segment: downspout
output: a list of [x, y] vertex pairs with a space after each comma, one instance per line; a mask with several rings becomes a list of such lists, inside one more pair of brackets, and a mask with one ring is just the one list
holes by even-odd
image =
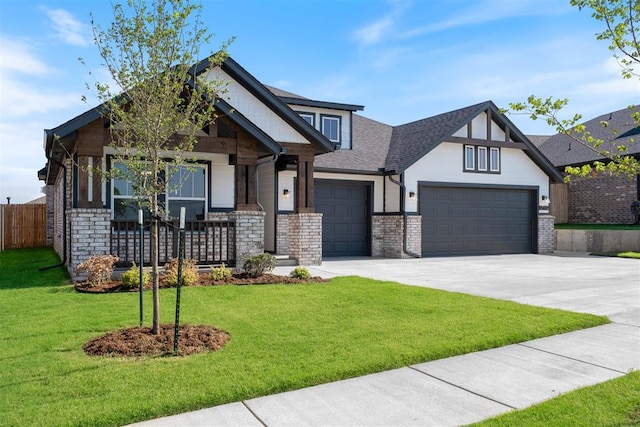
[[400, 181], [395, 180], [391, 175], [387, 175], [390, 181], [395, 184], [399, 186], [401, 190], [400, 207], [403, 217], [403, 252], [404, 254], [414, 258], [421, 258], [422, 256], [414, 253], [407, 250], [407, 220], [408, 222], [405, 204], [405, 200], [406, 188], [404, 184]]
[[63, 199], [62, 203], [63, 227], [63, 256], [61, 262], [57, 264], [40, 268], [39, 271], [44, 271], [55, 268], [65, 266], [67, 259], [67, 216], [66, 212], [67, 200], [66, 201], [67, 193], [67, 169], [65, 165], [61, 162], [47, 155], [47, 160], [55, 163], [63, 169], [64, 177], [62, 184], [63, 184]]

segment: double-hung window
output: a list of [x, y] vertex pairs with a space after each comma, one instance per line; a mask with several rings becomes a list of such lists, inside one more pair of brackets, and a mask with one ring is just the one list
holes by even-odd
[[500, 173], [501, 168], [500, 161], [500, 148], [494, 147], [464, 145], [463, 152], [464, 156], [463, 160], [464, 168], [464, 172], [489, 173]]
[[111, 167], [118, 169], [113, 180], [113, 211], [114, 219], [121, 220], [138, 220], [139, 201], [134, 194], [134, 184], [129, 180], [123, 179], [128, 175], [128, 170], [126, 166], [117, 162]]
[[315, 127], [315, 114], [313, 113], [299, 112], [299, 115], [312, 126]]
[[477, 167], [478, 171], [482, 172], [486, 172], [487, 170], [487, 147], [477, 147]]
[[340, 133], [341, 117], [335, 116], [321, 115], [321, 130], [322, 134], [326, 137], [332, 142], [336, 143], [340, 143]]

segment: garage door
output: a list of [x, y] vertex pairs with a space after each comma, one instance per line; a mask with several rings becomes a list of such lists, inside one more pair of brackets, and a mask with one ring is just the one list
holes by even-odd
[[316, 211], [323, 214], [322, 224], [323, 228], [322, 238], [323, 252], [323, 257], [350, 256], [370, 256], [370, 204], [371, 184], [359, 182], [327, 180], [314, 180]]
[[534, 253], [533, 222], [535, 192], [527, 189], [478, 188], [456, 187], [421, 186], [419, 203], [422, 220], [422, 248], [423, 256], [443, 255], [470, 255], [483, 254]]

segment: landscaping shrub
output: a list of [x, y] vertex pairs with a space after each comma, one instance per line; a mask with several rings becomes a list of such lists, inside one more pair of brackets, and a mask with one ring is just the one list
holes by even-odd
[[[195, 259], [182, 259], [182, 286], [188, 286], [193, 285], [198, 281], [199, 275]], [[178, 258], [174, 258], [164, 266], [165, 272], [166, 284], [170, 286], [176, 286], [178, 281]]]
[[[139, 273], [139, 269], [134, 262], [132, 267], [124, 273], [122, 274], [121, 279], [123, 287], [128, 289], [132, 289], [138, 286], [140, 277]], [[143, 270], [143, 285], [149, 284], [151, 280], [151, 276], [147, 270]]]
[[211, 271], [210, 276], [212, 280], [227, 280], [231, 278], [232, 277], [232, 273], [231, 269], [227, 268], [226, 267], [224, 263], [222, 263], [222, 265], [218, 267], [211, 267]]
[[295, 267], [290, 273], [290, 276], [295, 278], [304, 279], [309, 279], [312, 277], [311, 274], [308, 269], [302, 266], [297, 266], [299, 267]]
[[267, 273], [271, 272], [275, 267], [277, 263], [276, 259], [273, 255], [265, 253], [249, 256], [244, 262], [243, 271], [248, 275], [255, 278]]
[[75, 270], [76, 273], [80, 273], [87, 272], [87, 282], [92, 286], [97, 285], [111, 278], [115, 264], [119, 259], [119, 257], [115, 255], [97, 255], [89, 258], [77, 266]]

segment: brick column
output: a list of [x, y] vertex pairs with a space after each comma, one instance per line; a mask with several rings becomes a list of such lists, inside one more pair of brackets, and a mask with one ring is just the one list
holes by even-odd
[[93, 256], [100, 255], [107, 255], [110, 251], [110, 210], [106, 209], [99, 209], [82, 208], [69, 210], [67, 214], [70, 228], [70, 243], [69, 247], [70, 257], [67, 264], [67, 268], [73, 281], [79, 281], [83, 280], [87, 277], [75, 274], [75, 268], [87, 259]]
[[290, 214], [277, 214], [276, 237], [276, 254], [280, 255], [284, 255], [288, 254], [289, 248], [289, 220]]
[[235, 211], [229, 214], [229, 218], [235, 218], [235, 232], [236, 268], [241, 270], [246, 258], [253, 255], [264, 253], [264, 229], [265, 213], [261, 211]]
[[322, 213], [296, 213], [289, 215], [289, 257], [297, 262], [298, 265], [321, 265], [322, 261]]
[[[372, 218], [372, 256], [392, 258], [408, 258], [411, 256], [404, 253], [403, 239], [404, 237], [404, 217], [401, 215], [374, 215]], [[412, 215], [407, 217], [407, 235], [406, 250], [412, 253], [421, 254], [421, 216]]]
[[545, 214], [540, 214], [538, 217], [538, 253], [541, 254], [550, 253], [554, 251], [555, 247], [555, 240], [554, 227], [555, 217], [551, 215]]

